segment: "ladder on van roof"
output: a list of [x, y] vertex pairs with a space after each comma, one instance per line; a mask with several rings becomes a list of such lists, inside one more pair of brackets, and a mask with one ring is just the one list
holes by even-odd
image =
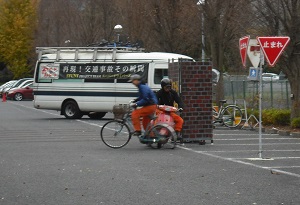
[[93, 61], [96, 61], [98, 52], [112, 52], [113, 54], [113, 62], [116, 58], [116, 53], [137, 52], [143, 52], [144, 50], [143, 48], [127, 47], [36, 47], [36, 53], [38, 53], [38, 60], [41, 60], [43, 55], [46, 54], [56, 54], [56, 61], [58, 61], [61, 59], [60, 56], [61, 53], [75, 53], [74, 61], [78, 61], [78, 54], [81, 53], [93, 53]]

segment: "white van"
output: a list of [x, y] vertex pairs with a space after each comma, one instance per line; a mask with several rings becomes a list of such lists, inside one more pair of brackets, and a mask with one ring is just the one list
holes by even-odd
[[155, 91], [160, 89], [160, 80], [168, 75], [168, 65], [169, 61], [177, 62], [180, 58], [185, 61], [194, 61], [191, 57], [173, 53], [153, 52], [147, 53], [140, 49], [123, 47], [42, 47], [38, 47], [37, 52], [39, 55], [35, 70], [34, 79], [34, 107], [40, 109], [48, 109], [60, 111], [66, 118], [75, 119], [81, 118], [83, 115], [87, 115], [91, 118], [102, 118], [107, 112], [112, 111], [113, 105], [123, 103], [127, 103], [138, 95], [136, 87], [127, 82], [132, 74], [137, 74], [141, 75], [144, 81]]

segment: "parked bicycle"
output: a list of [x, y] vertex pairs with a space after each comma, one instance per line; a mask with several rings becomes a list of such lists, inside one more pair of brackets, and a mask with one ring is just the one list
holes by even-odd
[[[134, 131], [133, 126], [131, 120], [131, 116], [132, 108], [127, 104], [122, 104], [113, 106], [113, 112], [116, 119], [106, 122], [101, 129], [100, 134], [103, 143], [109, 147], [114, 148], [119, 148], [123, 147], [128, 144]], [[162, 146], [173, 149], [176, 147], [177, 136], [171, 124], [169, 124], [166, 122], [158, 122], [157, 119], [161, 116], [156, 116], [155, 114], [150, 116], [151, 122], [148, 124], [146, 129], [143, 133], [139, 138], [140, 143], [149, 145], [154, 148], [161, 148]]]
[[227, 127], [232, 128], [239, 126], [242, 120], [243, 113], [241, 109], [236, 105], [228, 105], [224, 107], [224, 104], [228, 101], [226, 100], [220, 100], [220, 106], [218, 110], [216, 110], [213, 106], [213, 123], [221, 123]]

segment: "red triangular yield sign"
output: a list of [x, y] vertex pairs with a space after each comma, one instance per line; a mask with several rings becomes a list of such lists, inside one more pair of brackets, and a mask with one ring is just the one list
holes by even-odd
[[241, 57], [243, 66], [246, 67], [246, 66], [247, 50], [250, 37], [251, 36], [245, 36], [241, 38], [240, 37], [239, 42], [240, 53]]
[[280, 56], [286, 47], [290, 40], [290, 38], [288, 37], [257, 37], [257, 39], [266, 58], [268, 62], [268, 63], [271, 67], [275, 66]]

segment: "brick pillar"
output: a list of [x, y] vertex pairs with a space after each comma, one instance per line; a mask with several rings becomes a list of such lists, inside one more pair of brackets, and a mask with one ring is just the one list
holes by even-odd
[[169, 69], [168, 74], [170, 79], [174, 82], [173, 87], [177, 90], [182, 92], [179, 93], [184, 104], [184, 111], [181, 116], [184, 120], [184, 124], [182, 132], [184, 137], [185, 141], [189, 141], [212, 140], [213, 135], [212, 114], [212, 66], [210, 62], [182, 62], [178, 63], [169, 63]]

